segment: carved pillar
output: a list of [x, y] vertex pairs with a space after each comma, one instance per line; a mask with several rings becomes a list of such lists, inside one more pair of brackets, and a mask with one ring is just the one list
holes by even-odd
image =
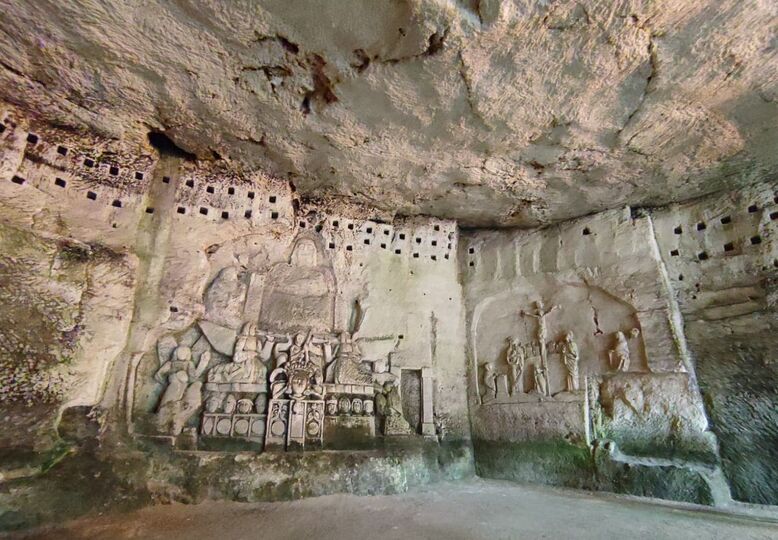
[[422, 421], [422, 434], [426, 436], [435, 436], [434, 413], [434, 409], [433, 402], [434, 398], [433, 371], [431, 368], [422, 368], [422, 409], [421, 413]]

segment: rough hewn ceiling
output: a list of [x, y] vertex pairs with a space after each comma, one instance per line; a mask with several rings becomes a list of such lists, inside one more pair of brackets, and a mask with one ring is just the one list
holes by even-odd
[[616, 206], [661, 204], [777, 175], [778, 167], [778, 4], [775, 0], [559, 1], [450, 0], [190, 1], [153, 0], [95, 1], [4, 0], [0, 18], [0, 94], [66, 124], [84, 125], [110, 135], [141, 141], [149, 130], [164, 131], [177, 145], [207, 160], [218, 157], [246, 169], [261, 167], [293, 181], [304, 196], [342, 195], [402, 214], [422, 213], [460, 219], [466, 225], [532, 225], [552, 222]]

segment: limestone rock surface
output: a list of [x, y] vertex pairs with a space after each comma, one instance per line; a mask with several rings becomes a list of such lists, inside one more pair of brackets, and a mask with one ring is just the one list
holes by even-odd
[[164, 133], [180, 148], [203, 159], [221, 159], [245, 170], [265, 169], [294, 182], [304, 199], [351, 197], [386, 214], [430, 214], [460, 220], [463, 225], [539, 225], [624, 205], [643, 206], [685, 199], [762, 180], [775, 170], [778, 81], [778, 4], [769, 0], [700, 0], [614, 3], [606, 0], [543, 2], [492, 0], [365, 2], [162, 2], [6, 1], [0, 22], [0, 95], [56, 121], [147, 144], [148, 131]]

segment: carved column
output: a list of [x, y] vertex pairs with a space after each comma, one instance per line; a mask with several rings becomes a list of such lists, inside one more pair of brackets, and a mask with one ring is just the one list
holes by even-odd
[[421, 412], [422, 426], [422, 434], [426, 436], [435, 436], [434, 413], [434, 408], [433, 403], [434, 397], [433, 372], [432, 368], [422, 368], [422, 408]]

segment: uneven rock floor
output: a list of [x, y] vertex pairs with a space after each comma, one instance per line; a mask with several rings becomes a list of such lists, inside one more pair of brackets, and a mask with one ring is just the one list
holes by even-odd
[[97, 538], [116, 539], [127, 538], [175, 540], [226, 539], [359, 539], [469, 539], [605, 539], [614, 538], [631, 540], [668, 538], [721, 539], [778, 539], [778, 520], [737, 517], [690, 506], [638, 500], [633, 498], [550, 488], [519, 486], [508, 482], [478, 480], [468, 482], [444, 483], [402, 495], [361, 497], [346, 495], [336, 495], [282, 503], [259, 503], [209, 502], [198, 505], [161, 505], [122, 515], [102, 516], [74, 521], [55, 528], [26, 533], [19, 538]]

